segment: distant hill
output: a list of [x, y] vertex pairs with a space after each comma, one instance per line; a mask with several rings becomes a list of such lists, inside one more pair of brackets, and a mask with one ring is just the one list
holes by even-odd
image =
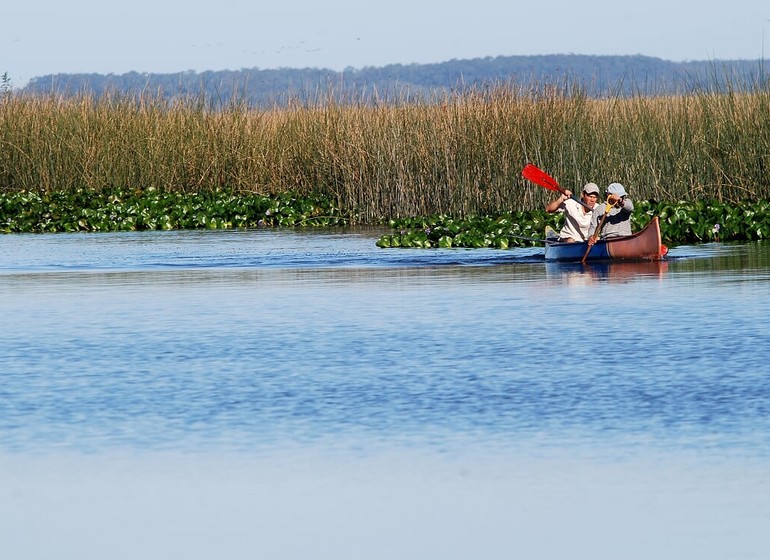
[[540, 55], [536, 56], [502, 56], [450, 61], [431, 64], [396, 64], [379, 67], [350, 68], [340, 72], [326, 69], [309, 68], [251, 69], [156, 74], [132, 72], [121, 74], [57, 74], [33, 78], [20, 93], [70, 95], [87, 92], [97, 96], [112, 92], [136, 97], [143, 92], [170, 98], [191, 96], [215, 105], [223, 105], [235, 100], [259, 107], [284, 104], [291, 100], [314, 102], [332, 95], [341, 100], [402, 99], [406, 96], [425, 98], [467, 88], [483, 88], [503, 84], [526, 88], [556, 85], [570, 88], [578, 85], [590, 96], [685, 93], [696, 90], [730, 87], [749, 89], [767, 83], [768, 64], [762, 60], [700, 61], [678, 63], [646, 56]]

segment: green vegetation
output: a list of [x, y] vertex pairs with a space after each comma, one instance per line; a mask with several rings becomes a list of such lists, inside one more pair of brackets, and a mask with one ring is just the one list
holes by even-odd
[[[444, 215], [391, 220], [389, 224], [396, 232], [384, 235], [376, 243], [383, 248], [448, 248], [453, 247], [506, 249], [510, 247], [538, 245], [543, 242], [545, 227], [550, 226], [558, 231], [561, 219], [558, 214], [548, 214], [540, 210], [508, 213], [496, 216], [478, 216], [459, 219]], [[770, 239], [770, 201], [766, 200], [736, 205], [722, 203], [716, 200], [657, 204], [647, 201], [635, 202], [635, 211], [632, 217], [632, 230], [639, 231], [656, 215], [660, 217], [662, 238], [666, 244], [679, 244], [696, 242]]]
[[299, 197], [292, 194], [269, 196], [260, 195], [238, 196], [230, 192], [212, 192], [193, 194], [163, 192], [152, 189], [145, 191], [139, 190], [131, 191], [109, 190], [97, 194], [85, 191], [42, 193], [23, 192], [0, 195], [0, 232], [20, 232], [124, 231], [147, 230], [249, 228], [268, 227], [333, 226], [348, 224], [348, 220], [330, 200], [320, 196]]
[[[0, 232], [70, 232], [287, 227], [318, 227], [345, 226], [357, 221], [326, 196], [315, 194], [303, 196], [292, 193], [273, 195], [236, 194], [230, 190], [194, 193], [174, 193], [151, 188], [130, 190], [109, 189], [96, 193], [80, 189], [75, 191], [0, 193]], [[394, 232], [383, 236], [376, 242], [379, 247], [424, 248], [439, 247], [496, 248], [501, 249], [541, 244], [546, 225], [559, 229], [561, 216], [540, 210], [462, 217], [444, 215], [391, 219], [388, 223]], [[715, 241], [770, 239], [770, 200], [734, 205], [713, 200], [676, 203], [637, 201], [633, 221], [633, 230], [640, 230], [655, 215], [660, 216], [663, 238], [669, 244]]]
[[[635, 201], [649, 201], [637, 219], [644, 220], [650, 211], [662, 215], [664, 237], [677, 242], [708, 240], [715, 225], [720, 223], [719, 239], [768, 237], [765, 218], [770, 191], [770, 89], [694, 93], [690, 95], [593, 99], [576, 89], [495, 87], [454, 94], [431, 100], [338, 103], [331, 99], [311, 105], [295, 103], [285, 108], [254, 110], [235, 102], [218, 111], [202, 103], [113, 97], [43, 98], [11, 94], [0, 99], [0, 191], [3, 195], [0, 228], [4, 231], [46, 231], [210, 227], [257, 227], [261, 225], [380, 223], [419, 216], [444, 216], [421, 226], [420, 243], [469, 246], [506, 246], [540, 236], [547, 219], [540, 210], [552, 193], [521, 178], [522, 166], [531, 161], [555, 176], [562, 186], [576, 190], [588, 180], [603, 185], [620, 180]], [[265, 212], [275, 200], [293, 200], [290, 219], [271, 219]], [[489, 239], [461, 231], [485, 231], [489, 226], [500, 231]]]

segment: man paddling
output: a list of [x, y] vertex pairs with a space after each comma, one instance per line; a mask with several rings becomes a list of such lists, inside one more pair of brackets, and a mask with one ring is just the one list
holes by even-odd
[[592, 218], [593, 210], [597, 203], [600, 192], [599, 188], [595, 183], [589, 182], [583, 187], [581, 197], [582, 205], [573, 198], [571, 190], [564, 190], [563, 194], [551, 202], [544, 208], [547, 213], [563, 212], [565, 216], [565, 222], [559, 233], [559, 241], [570, 242], [587, 241], [588, 233]]
[[588, 246], [594, 245], [598, 238], [606, 239], [611, 237], [628, 236], [632, 234], [631, 223], [631, 216], [634, 209], [634, 205], [622, 184], [615, 182], [608, 186], [606, 192], [606, 205], [601, 205], [594, 211], [588, 233]]

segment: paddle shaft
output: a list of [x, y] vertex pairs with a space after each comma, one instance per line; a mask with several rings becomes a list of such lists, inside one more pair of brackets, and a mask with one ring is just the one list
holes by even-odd
[[[526, 164], [522, 171], [522, 176], [538, 185], [547, 189], [561, 193], [562, 195], [566, 195], [566, 191], [558, 183], [555, 179], [539, 168], [532, 164]], [[592, 209], [573, 194], [571, 198], [586, 208], [590, 210]]]
[[[612, 206], [608, 201], [605, 206], [605, 210], [601, 219], [594, 233], [593, 237], [599, 237], [601, 233], [602, 228], [606, 218]], [[590, 242], [587, 247], [586, 252], [580, 262], [584, 265], [593, 246]]]

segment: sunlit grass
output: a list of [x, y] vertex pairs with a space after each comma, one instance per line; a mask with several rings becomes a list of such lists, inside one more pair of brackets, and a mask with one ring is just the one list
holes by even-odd
[[148, 95], [139, 102], [121, 98], [44, 98], [5, 96], [0, 102], [0, 187], [4, 192], [145, 189], [183, 193], [224, 190], [250, 194], [317, 193], [330, 197], [340, 208], [364, 220], [436, 214], [468, 215], [540, 208], [551, 193], [524, 180], [519, 172], [530, 161], [556, 177], [563, 186], [577, 190], [584, 182], [622, 182], [635, 200], [736, 200], [770, 198], [770, 91], [708, 93], [674, 96], [591, 99], [579, 91], [556, 87], [525, 90], [500, 86], [454, 94], [429, 102], [406, 99], [378, 103], [321, 101], [258, 111], [235, 102], [223, 110], [214, 110], [199, 101], [170, 104]]

